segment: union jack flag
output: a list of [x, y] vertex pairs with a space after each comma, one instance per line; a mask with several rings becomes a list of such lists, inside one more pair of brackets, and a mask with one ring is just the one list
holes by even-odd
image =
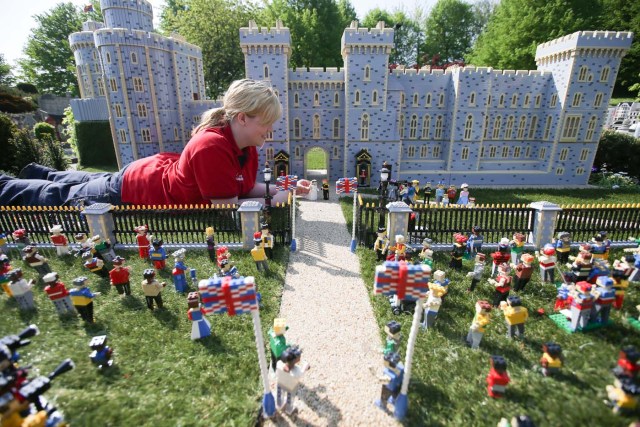
[[340, 178], [336, 183], [336, 194], [348, 194], [356, 190], [358, 186], [358, 181], [356, 177], [350, 178]]
[[255, 290], [255, 285], [254, 278], [250, 276], [245, 278], [233, 279], [229, 277], [216, 278], [205, 280], [201, 280], [198, 286], [205, 312], [208, 313], [220, 314], [227, 313], [231, 316], [249, 313], [254, 310], [258, 310], [257, 294]]
[[83, 9], [84, 13], [86, 13], [93, 12], [94, 10], [93, 5], [91, 4], [86, 4]]
[[276, 189], [279, 191], [288, 191], [296, 189], [298, 177], [295, 175], [287, 175], [285, 176], [279, 176], [276, 181]]
[[388, 261], [381, 265], [376, 267], [374, 282], [374, 294], [381, 294], [389, 296], [397, 295], [398, 299], [415, 300], [424, 298], [429, 290], [428, 284], [431, 274], [431, 268], [424, 264], [414, 265], [408, 264], [404, 261]]

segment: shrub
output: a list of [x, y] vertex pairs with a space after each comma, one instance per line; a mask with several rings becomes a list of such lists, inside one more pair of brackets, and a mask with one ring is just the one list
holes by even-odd
[[23, 129], [19, 129], [14, 134], [12, 139], [16, 147], [16, 155], [14, 165], [14, 173], [18, 173], [23, 167], [32, 162], [35, 162], [41, 164], [46, 163], [45, 151], [41, 144], [32, 137], [29, 131]]
[[61, 143], [54, 138], [50, 137], [49, 135], [45, 135], [43, 139], [39, 140], [44, 143], [45, 152], [44, 153], [44, 164], [58, 170], [62, 171], [67, 169], [69, 165], [68, 159], [65, 155], [64, 150]]
[[80, 122], [76, 123], [75, 128], [79, 161], [82, 166], [117, 166], [117, 161], [112, 139], [110, 126], [109, 122]]
[[0, 151], [3, 155], [0, 155], [0, 170], [14, 174], [16, 173], [14, 165], [16, 154], [16, 146], [13, 137], [17, 130], [16, 126], [10, 118], [10, 117], [4, 114], [0, 113]]
[[25, 93], [30, 94], [38, 94], [38, 90], [37, 90], [36, 86], [30, 83], [18, 83], [16, 86], [17, 89]]
[[78, 155], [78, 149], [76, 131], [76, 123], [71, 106], [65, 108], [64, 113], [63, 122], [62, 120], [63, 129], [62, 133], [66, 138], [66, 142], [70, 144], [74, 152]]
[[598, 148], [594, 162], [595, 172], [601, 170], [605, 164], [608, 171], [623, 172], [634, 178], [640, 179], [640, 139], [636, 138], [632, 136], [612, 131], [605, 131], [600, 139]]
[[3, 89], [4, 90], [0, 90], [0, 112], [16, 114], [24, 113], [33, 111], [37, 108], [35, 103], [29, 98], [24, 98], [11, 92]]
[[56, 140], [56, 135], [55, 128], [51, 125], [45, 122], [41, 122], [34, 125], [33, 131], [37, 139], [41, 141], [45, 142], [45, 137], [49, 137]]

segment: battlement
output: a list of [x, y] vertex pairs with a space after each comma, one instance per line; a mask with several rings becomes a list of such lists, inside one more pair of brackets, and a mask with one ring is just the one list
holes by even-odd
[[307, 69], [303, 68], [299, 68], [295, 70], [289, 70], [289, 82], [306, 81], [320, 81], [339, 82], [343, 82], [344, 78], [344, 71], [337, 68], [326, 68], [326, 70], [320, 66]]
[[393, 47], [394, 43], [394, 28], [385, 28], [385, 23], [381, 20], [375, 28], [358, 28], [358, 21], [352, 21], [350, 27], [346, 28], [343, 33], [341, 45], [343, 50], [347, 46], [384, 46]]
[[602, 49], [621, 50], [625, 51], [629, 49], [633, 40], [633, 33], [629, 32], [597, 31], [579, 31], [572, 34], [561, 37], [539, 45], [536, 50], [535, 60], [538, 61], [543, 58], [552, 55], [572, 51], [578, 49]]
[[392, 76], [405, 76], [403, 75], [411, 76], [436, 75], [444, 75], [446, 70], [438, 69], [432, 69], [428, 66], [423, 66], [420, 70], [416, 70], [413, 68], [406, 68], [400, 64], [396, 69], [392, 70]]
[[281, 20], [277, 20], [275, 27], [270, 28], [268, 27], [258, 27], [255, 21], [251, 20], [248, 27], [242, 27], [239, 29], [241, 46], [256, 45], [263, 45], [267, 44], [272, 45], [283, 45], [290, 46], [290, 32], [289, 28], [284, 26]]
[[94, 41], [94, 35], [93, 31], [81, 31], [83, 32], [78, 32], [70, 34], [68, 38], [70, 45], [71, 50], [74, 51], [81, 48], [86, 47], [95, 48]]
[[129, 45], [130, 46], [148, 47], [170, 51], [197, 57], [202, 57], [201, 50], [198, 46], [186, 42], [182, 39], [175, 39], [170, 37], [166, 37], [159, 34], [140, 30], [133, 30], [121, 28], [103, 28], [93, 33], [96, 49], [105, 46], [118, 44], [122, 47]]
[[100, 0], [100, 7], [103, 13], [107, 9], [113, 8], [124, 9], [128, 9], [132, 10], [151, 16], [153, 19], [153, 9], [151, 3], [145, 0]]
[[83, 22], [82, 27], [82, 31], [94, 31], [100, 29], [104, 27], [104, 23], [90, 20], [88, 21]]

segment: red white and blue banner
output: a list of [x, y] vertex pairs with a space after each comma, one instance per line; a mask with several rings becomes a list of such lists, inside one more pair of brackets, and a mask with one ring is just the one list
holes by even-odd
[[285, 176], [279, 176], [276, 181], [276, 189], [279, 191], [290, 191], [296, 189], [298, 177], [295, 175], [287, 175]]
[[388, 296], [397, 295], [398, 299], [415, 300], [425, 298], [429, 289], [428, 285], [431, 275], [431, 271], [429, 267], [423, 264], [417, 265], [413, 265], [403, 261], [387, 261], [383, 265], [377, 266], [374, 279], [374, 294], [382, 294]]
[[254, 278], [250, 276], [238, 279], [233, 279], [229, 277], [215, 278], [200, 282], [198, 286], [205, 312], [207, 313], [222, 314], [227, 313], [231, 316], [249, 313], [254, 310], [258, 310], [257, 292], [256, 294]]
[[336, 183], [336, 194], [349, 194], [357, 190], [358, 185], [358, 181], [356, 177], [350, 178], [340, 178]]

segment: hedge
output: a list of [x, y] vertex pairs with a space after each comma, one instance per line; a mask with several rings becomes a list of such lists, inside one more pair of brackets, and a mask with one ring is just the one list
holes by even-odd
[[92, 166], [114, 166], [117, 170], [117, 160], [114, 148], [109, 121], [92, 121], [90, 122], [76, 122], [75, 125], [79, 162], [83, 167]]

